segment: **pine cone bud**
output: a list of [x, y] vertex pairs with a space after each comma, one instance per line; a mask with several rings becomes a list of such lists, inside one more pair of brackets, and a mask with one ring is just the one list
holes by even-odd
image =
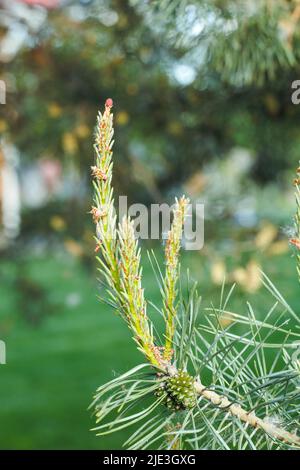
[[197, 401], [196, 394], [194, 388], [194, 380], [186, 371], [179, 370], [175, 376], [169, 377], [159, 387], [156, 392], [156, 396], [160, 397], [165, 395], [164, 403], [170, 410], [175, 411], [183, 410], [192, 408], [196, 405]]

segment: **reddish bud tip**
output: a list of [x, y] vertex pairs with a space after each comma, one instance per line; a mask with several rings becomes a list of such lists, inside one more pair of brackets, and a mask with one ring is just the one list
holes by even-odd
[[111, 108], [113, 107], [113, 100], [110, 98], [108, 98], [105, 103], [105, 106]]
[[289, 240], [290, 244], [291, 244], [297, 248], [299, 251], [300, 249], [300, 239], [296, 238], [293, 238]]

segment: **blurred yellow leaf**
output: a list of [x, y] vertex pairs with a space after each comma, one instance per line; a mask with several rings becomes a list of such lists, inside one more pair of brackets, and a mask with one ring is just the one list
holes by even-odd
[[229, 325], [234, 321], [234, 317], [229, 313], [231, 312], [227, 312], [221, 315], [220, 315], [219, 319], [220, 325], [224, 328], [225, 328]]
[[278, 229], [274, 225], [270, 223], [266, 223], [257, 234], [255, 238], [255, 244], [257, 248], [263, 250], [267, 248], [275, 239], [278, 233]]
[[121, 65], [124, 61], [125, 60], [124, 55], [120, 54], [118, 54], [111, 58], [110, 63], [111, 66], [117, 66]]
[[67, 132], [63, 134], [62, 144], [65, 152], [66, 153], [71, 154], [75, 154], [78, 150], [78, 145], [76, 137], [70, 132]]
[[226, 268], [225, 263], [221, 260], [216, 260], [218, 261], [213, 262], [211, 268], [211, 278], [214, 284], [218, 285], [222, 285], [222, 284], [224, 281], [226, 274]]
[[121, 125], [126, 125], [129, 121], [129, 116], [127, 112], [125, 111], [121, 111], [116, 114], [116, 122], [117, 124], [123, 126]]
[[294, 22], [290, 21], [290, 19], [284, 19], [279, 22], [279, 23], [281, 30], [284, 36], [285, 37], [289, 38], [293, 35], [295, 27], [295, 26]]
[[66, 222], [65, 221], [61, 216], [55, 215], [50, 218], [50, 226], [56, 231], [61, 231], [65, 230], [66, 226]]
[[0, 133], [5, 132], [7, 129], [7, 125], [5, 121], [6, 120], [1, 119], [0, 122]]
[[247, 268], [247, 284], [244, 289], [248, 292], [252, 293], [257, 291], [261, 286], [262, 285], [261, 274], [260, 269], [261, 271], [261, 266], [254, 260], [252, 260], [248, 263]]
[[137, 159], [131, 156], [132, 166], [132, 175], [136, 181], [142, 182], [152, 196], [154, 200], [160, 200], [161, 196], [156, 184], [155, 176], [153, 172], [150, 167], [146, 166], [141, 162]]
[[239, 267], [240, 268], [236, 268], [232, 273], [232, 277], [235, 282], [240, 285], [243, 286], [246, 284], [247, 280], [247, 274], [246, 269]]
[[183, 132], [183, 128], [180, 122], [178, 121], [172, 121], [168, 123], [167, 129], [170, 134], [177, 136], [177, 135], [181, 135]]
[[58, 118], [62, 113], [62, 109], [57, 103], [53, 102], [48, 105], [48, 113], [50, 117], [54, 118]]
[[90, 229], [85, 229], [83, 234], [82, 239], [85, 243], [92, 244], [94, 245], [94, 241], [93, 236], [94, 238], [94, 232]]
[[87, 138], [90, 134], [90, 130], [88, 126], [84, 124], [80, 124], [76, 127], [75, 131], [77, 136], [82, 139]]
[[289, 251], [289, 246], [287, 240], [280, 240], [278, 241], [273, 243], [268, 249], [268, 255], [280, 255], [285, 253]]
[[119, 14], [118, 27], [121, 29], [126, 28], [128, 24], [128, 19], [126, 15], [121, 13]]
[[139, 89], [137, 84], [135, 83], [131, 83], [127, 85], [126, 89], [128, 94], [131, 95], [136, 95]]
[[279, 21], [280, 31], [281, 29], [281, 34], [287, 41], [288, 46], [291, 47], [293, 38], [294, 35], [297, 30], [297, 28], [300, 18], [300, 7], [299, 2], [295, 1], [295, 7], [291, 13], [289, 12], [284, 18]]
[[271, 115], [277, 115], [280, 109], [280, 104], [276, 97], [275, 96], [271, 94], [267, 94], [264, 98], [264, 102], [267, 109]]
[[260, 266], [255, 260], [251, 260], [247, 265], [246, 268], [238, 268], [233, 271], [232, 276], [235, 282], [241, 286], [246, 292], [253, 293], [257, 291], [261, 286], [262, 283], [260, 270]]
[[69, 253], [76, 257], [80, 257], [83, 255], [84, 251], [82, 247], [79, 243], [72, 239], [66, 239], [64, 243], [65, 247]]
[[185, 190], [187, 191], [189, 195], [197, 195], [204, 190], [204, 189], [206, 185], [206, 179], [205, 175], [201, 172], [200, 171], [196, 173], [193, 176], [187, 180], [184, 185]]

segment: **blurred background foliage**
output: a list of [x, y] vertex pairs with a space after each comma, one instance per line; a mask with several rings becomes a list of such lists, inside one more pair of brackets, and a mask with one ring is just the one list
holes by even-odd
[[[272, 301], [261, 286], [260, 269], [265, 269], [296, 309], [298, 305], [298, 287], [287, 239], [294, 209], [294, 197], [291, 182], [300, 155], [300, 107], [292, 103], [292, 82], [300, 78], [300, 3], [296, 0], [212, 0], [97, 0], [0, 0], [0, 79], [6, 83], [6, 105], [0, 105], [0, 219], [1, 273], [0, 338], [7, 341], [7, 365], [0, 368], [0, 448], [117, 448], [125, 436], [113, 436], [99, 441], [87, 431], [92, 424], [85, 409], [98, 384], [136, 363], [137, 357], [125, 328], [106, 306], [99, 305], [96, 298], [93, 228], [88, 213], [91, 201], [90, 166], [93, 160], [92, 141], [96, 114], [108, 96], [113, 98], [116, 135], [114, 181], [117, 194], [127, 194], [129, 202], [146, 203], [172, 201], [174, 196], [184, 192], [195, 202], [205, 202], [205, 245], [201, 253], [183, 253], [183, 267], [190, 265], [193, 276], [199, 279], [207, 302], [217, 302], [224, 277], [228, 286], [238, 283], [232, 308], [243, 309], [247, 298], [263, 311]], [[158, 292], [145, 256], [145, 292], [157, 300]], [[156, 249], [155, 243], [148, 242], [147, 246]]]

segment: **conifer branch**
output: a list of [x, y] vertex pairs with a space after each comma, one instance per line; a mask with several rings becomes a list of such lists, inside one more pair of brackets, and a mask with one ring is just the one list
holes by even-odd
[[164, 358], [166, 361], [170, 361], [172, 357], [172, 346], [175, 330], [176, 312], [177, 308], [176, 304], [177, 292], [177, 285], [179, 274], [179, 255], [184, 221], [186, 213], [186, 208], [188, 203], [188, 199], [182, 196], [179, 201], [176, 199], [174, 211], [174, 217], [171, 228], [166, 239], [165, 254], [165, 261], [166, 265], [163, 289], [163, 312], [165, 317], [166, 327], [166, 331], [165, 335], [166, 339], [165, 345]]
[[116, 217], [114, 207], [112, 180], [112, 170], [113, 166], [112, 159], [113, 133], [113, 116], [111, 112], [112, 104], [112, 100], [108, 99], [105, 105], [105, 110], [103, 114], [98, 114], [94, 147], [96, 156], [95, 166], [91, 166], [92, 174], [94, 178], [94, 205], [91, 210], [93, 220], [96, 225], [96, 251], [101, 250], [102, 259], [98, 258], [102, 268], [108, 267], [104, 274], [108, 284], [112, 291], [118, 292], [119, 288], [119, 280], [117, 250]]
[[144, 290], [141, 284], [142, 271], [140, 265], [140, 251], [137, 240], [135, 239], [133, 222], [129, 218], [125, 216], [119, 226], [119, 250], [120, 258], [119, 262], [120, 270], [120, 291], [119, 293], [120, 301], [126, 320], [134, 334], [134, 339], [138, 345], [138, 349], [142, 351], [151, 364], [159, 367], [162, 361], [160, 350], [154, 343], [153, 333], [149, 325], [146, 308], [146, 302], [144, 298]]
[[[100, 270], [106, 281], [113, 303], [127, 323], [134, 335], [134, 340], [148, 361], [99, 388], [92, 404], [96, 411], [98, 435], [104, 435], [146, 420], [128, 441], [132, 449], [148, 447], [163, 439], [169, 449], [187, 444], [194, 448], [235, 448], [242, 449], [248, 446], [252, 449], [300, 447], [300, 437], [293, 430], [297, 421], [294, 417], [299, 409], [299, 374], [298, 363], [287, 351], [295, 346], [288, 343], [289, 337], [299, 337], [298, 333], [286, 329], [287, 318], [280, 324], [282, 316], [287, 314], [299, 324], [299, 318], [269, 280], [265, 284], [277, 301], [262, 321], [257, 320], [249, 303], [249, 316], [230, 314], [234, 324], [248, 327], [248, 331], [240, 336], [230, 331], [231, 324], [225, 329], [220, 326], [219, 315], [226, 315], [228, 296], [222, 309], [211, 309], [217, 320], [216, 326], [209, 316], [205, 316], [206, 325], [198, 325], [197, 318], [200, 302], [196, 287], [189, 289], [187, 301], [181, 301], [181, 309], [177, 311], [177, 296], [179, 272], [179, 254], [184, 218], [188, 201], [184, 196], [176, 202], [172, 226], [168, 234], [165, 252], [166, 264], [165, 276], [159, 275], [162, 280], [163, 307], [162, 311], [165, 322], [165, 346], [158, 347], [154, 342], [153, 327], [148, 317], [141, 279], [142, 275], [139, 245], [135, 239], [133, 222], [126, 215], [117, 228], [113, 204], [112, 171], [112, 100], [107, 100], [104, 115], [99, 114], [95, 145], [96, 164], [92, 169], [95, 192], [94, 205], [91, 211], [96, 228]], [[300, 219], [299, 168], [296, 185], [297, 212], [295, 218], [296, 237], [290, 241], [299, 251], [300, 243]], [[287, 368], [276, 372], [274, 364], [267, 372], [265, 351], [275, 349], [275, 363], [282, 359]], [[150, 405], [138, 411], [132, 411], [139, 400], [150, 396], [156, 397]], [[287, 334], [278, 344], [267, 341], [273, 333]], [[279, 413], [280, 420], [279, 424], [267, 418], [272, 410]], [[280, 304], [284, 310], [272, 323], [270, 318]], [[164, 404], [171, 413], [166, 417], [159, 409]], [[211, 375], [210, 386], [203, 385], [202, 380]], [[195, 370], [191, 375], [187, 371], [188, 366]], [[151, 368], [147, 375], [142, 371], [146, 368]], [[298, 271], [300, 258], [297, 251]], [[109, 420], [111, 412], [115, 418]], [[212, 341], [207, 340], [211, 333]]]
[[[239, 404], [232, 402], [225, 396], [223, 396], [206, 387], [198, 379], [194, 381], [194, 389], [196, 394], [210, 402], [221, 411], [228, 413], [232, 416], [237, 418], [242, 422], [250, 426], [250, 427], [260, 429], [266, 433], [272, 438], [279, 440], [289, 445], [299, 447], [300, 449], [300, 437], [295, 433], [291, 433], [267, 420], [259, 418], [253, 411], [251, 412], [246, 410]], [[170, 366], [165, 370], [170, 377], [178, 376], [178, 371], [175, 367]]]
[[[141, 2], [137, 0], [130, 0], [136, 9], [144, 14], [148, 25], [156, 34], [163, 35], [171, 47], [186, 52], [186, 59], [192, 58], [191, 64], [201, 77], [205, 67], [207, 73], [216, 73], [226, 82], [236, 86], [261, 86], [268, 81], [275, 80], [279, 70], [291, 70], [297, 63], [297, 32], [299, 24], [299, 9], [298, 0], [261, 0], [257, 1], [213, 0], [208, 1], [200, 0], [153, 0], [149, 2]], [[202, 60], [194, 60], [200, 52]]]
[[296, 177], [294, 180], [295, 192], [296, 202], [297, 210], [296, 208], [296, 213], [294, 217], [294, 221], [295, 235], [294, 237], [290, 239], [290, 243], [294, 246], [296, 250], [297, 270], [299, 281], [300, 283], [300, 167], [298, 167], [296, 175]]
[[109, 294], [113, 303], [121, 314], [134, 334], [134, 338], [140, 349], [152, 365], [159, 366], [160, 356], [160, 351], [154, 344], [152, 329], [146, 313], [146, 303], [144, 299], [144, 292], [141, 285], [140, 253], [134, 237], [133, 223], [130, 219], [125, 217], [117, 230], [116, 225], [116, 215], [114, 207], [112, 177], [113, 116], [111, 110], [113, 104], [111, 99], [106, 100], [104, 114], [99, 113], [97, 123], [94, 149], [96, 154], [95, 166], [91, 167], [94, 180], [94, 205], [91, 210], [92, 217], [96, 227], [96, 252], [100, 252], [98, 259], [101, 273], [105, 279]]

